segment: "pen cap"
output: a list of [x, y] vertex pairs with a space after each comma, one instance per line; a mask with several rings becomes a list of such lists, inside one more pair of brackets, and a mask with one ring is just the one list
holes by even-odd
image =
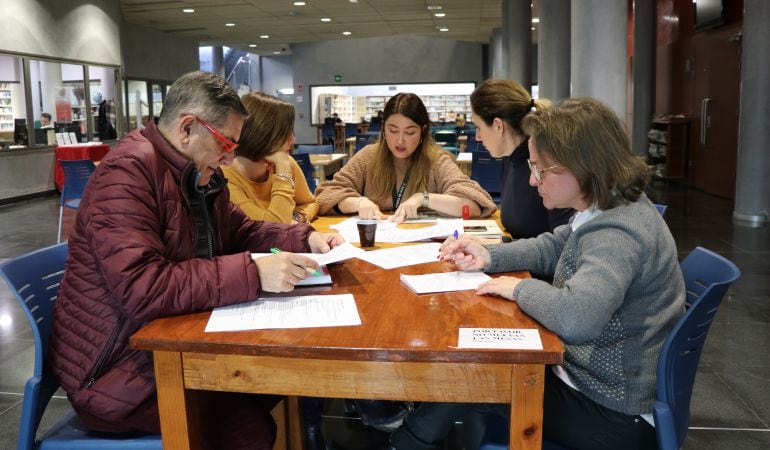
[[470, 219], [470, 209], [468, 205], [463, 205], [462, 208], [462, 219], [466, 220]]

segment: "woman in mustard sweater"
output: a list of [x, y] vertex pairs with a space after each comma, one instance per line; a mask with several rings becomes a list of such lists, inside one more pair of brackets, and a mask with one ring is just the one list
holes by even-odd
[[239, 206], [251, 219], [283, 223], [304, 223], [312, 221], [318, 213], [318, 203], [309, 189], [301, 168], [289, 154], [293, 146], [294, 107], [289, 103], [276, 97], [260, 92], [251, 92], [240, 98], [250, 114], [243, 125], [233, 164], [222, 168], [228, 181], [231, 202]]

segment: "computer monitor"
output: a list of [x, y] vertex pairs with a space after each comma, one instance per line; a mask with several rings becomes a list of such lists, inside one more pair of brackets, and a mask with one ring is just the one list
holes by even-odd
[[35, 139], [36, 145], [48, 145], [48, 131], [54, 131], [50, 128], [46, 129], [37, 128], [33, 131], [35, 131]]

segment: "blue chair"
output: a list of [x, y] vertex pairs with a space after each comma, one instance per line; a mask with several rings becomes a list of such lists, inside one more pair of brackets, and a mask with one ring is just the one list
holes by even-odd
[[59, 160], [64, 172], [64, 181], [60, 203], [58, 226], [57, 243], [61, 242], [63, 212], [64, 208], [77, 209], [88, 181], [95, 168], [94, 163], [89, 159], [82, 160]]
[[464, 151], [477, 151], [479, 147], [479, 144], [475, 137], [475, 133], [472, 135], [469, 134], [467, 137], [466, 144], [466, 150]]
[[313, 166], [310, 160], [310, 153], [294, 153], [293, 157], [302, 170], [306, 180], [309, 188], [311, 192], [314, 192], [316, 187], [316, 183], [313, 177]]
[[667, 205], [657, 204], [655, 204], [656, 209], [657, 209], [661, 216], [664, 216], [665, 212], [667, 208]]
[[326, 120], [323, 125], [321, 130], [322, 144], [329, 144], [334, 145], [336, 141], [336, 126], [334, 120]]
[[376, 142], [379, 136], [379, 133], [367, 133], [363, 134], [356, 134], [355, 149], [354, 154], [360, 150], [367, 145]]
[[68, 246], [66, 242], [38, 250], [15, 258], [0, 266], [0, 272], [14, 294], [30, 325], [33, 334], [35, 354], [33, 375], [25, 385], [17, 450], [48, 449], [162, 449], [160, 435], [113, 435], [108, 438], [103, 434], [91, 435], [72, 410], [37, 440], [36, 435], [40, 420], [52, 396], [59, 387], [58, 381], [47, 366], [47, 352], [52, 323], [53, 306], [65, 266]]
[[[685, 284], [687, 310], [674, 326], [664, 342], [658, 361], [657, 372], [657, 399], [653, 406], [653, 413], [659, 450], [677, 450], [681, 448], [688, 432], [691, 396], [700, 357], [710, 326], [727, 290], [741, 275], [739, 268], [731, 261], [707, 249], [696, 247], [681, 263]], [[507, 449], [508, 437], [503, 433], [507, 428], [499, 418], [495, 421], [490, 421], [481, 450], [498, 450]], [[559, 445], [543, 440], [543, 448], [565, 449]]]
[[369, 126], [367, 130], [369, 132], [378, 132], [381, 130], [382, 126], [382, 122], [381, 118], [377, 117], [372, 117]]
[[294, 154], [308, 153], [309, 154], [329, 154], [333, 153], [334, 147], [333, 145], [298, 145], [296, 149], [294, 150]]
[[690, 401], [701, 353], [711, 324], [724, 296], [731, 284], [740, 277], [741, 272], [735, 264], [722, 256], [701, 247], [696, 247], [681, 263], [686, 289], [686, 313], [676, 324], [665, 341], [659, 358], [657, 370], [657, 399], [653, 407], [659, 450], [681, 449], [688, 431], [690, 412]]
[[346, 138], [356, 136], [359, 132], [359, 124], [353, 123], [346, 123], [345, 126], [345, 136]]
[[472, 152], [471, 174], [471, 178], [479, 183], [492, 197], [494, 202], [499, 204], [502, 187], [502, 177], [503, 167], [502, 160], [497, 159], [486, 153], [478, 151]]

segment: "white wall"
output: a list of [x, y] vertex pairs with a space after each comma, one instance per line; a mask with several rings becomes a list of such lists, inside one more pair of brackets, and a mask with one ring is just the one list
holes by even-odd
[[276, 57], [261, 57], [260, 59], [262, 66], [262, 83], [261, 90], [269, 95], [277, 96], [277, 89], [293, 88], [292, 56], [288, 56]]
[[[295, 130], [298, 142], [316, 142], [316, 130], [310, 123], [309, 85], [334, 84], [334, 75], [342, 75], [342, 84], [365, 84], [472, 81], [478, 84], [482, 83], [482, 44], [419, 36], [391, 36], [363, 39], [348, 39], [292, 45], [292, 66], [294, 89], [299, 84], [303, 85], [303, 93], [295, 92], [295, 98], [302, 95], [303, 103], [294, 103], [297, 110]], [[267, 84], [267, 78], [262, 82]]]

